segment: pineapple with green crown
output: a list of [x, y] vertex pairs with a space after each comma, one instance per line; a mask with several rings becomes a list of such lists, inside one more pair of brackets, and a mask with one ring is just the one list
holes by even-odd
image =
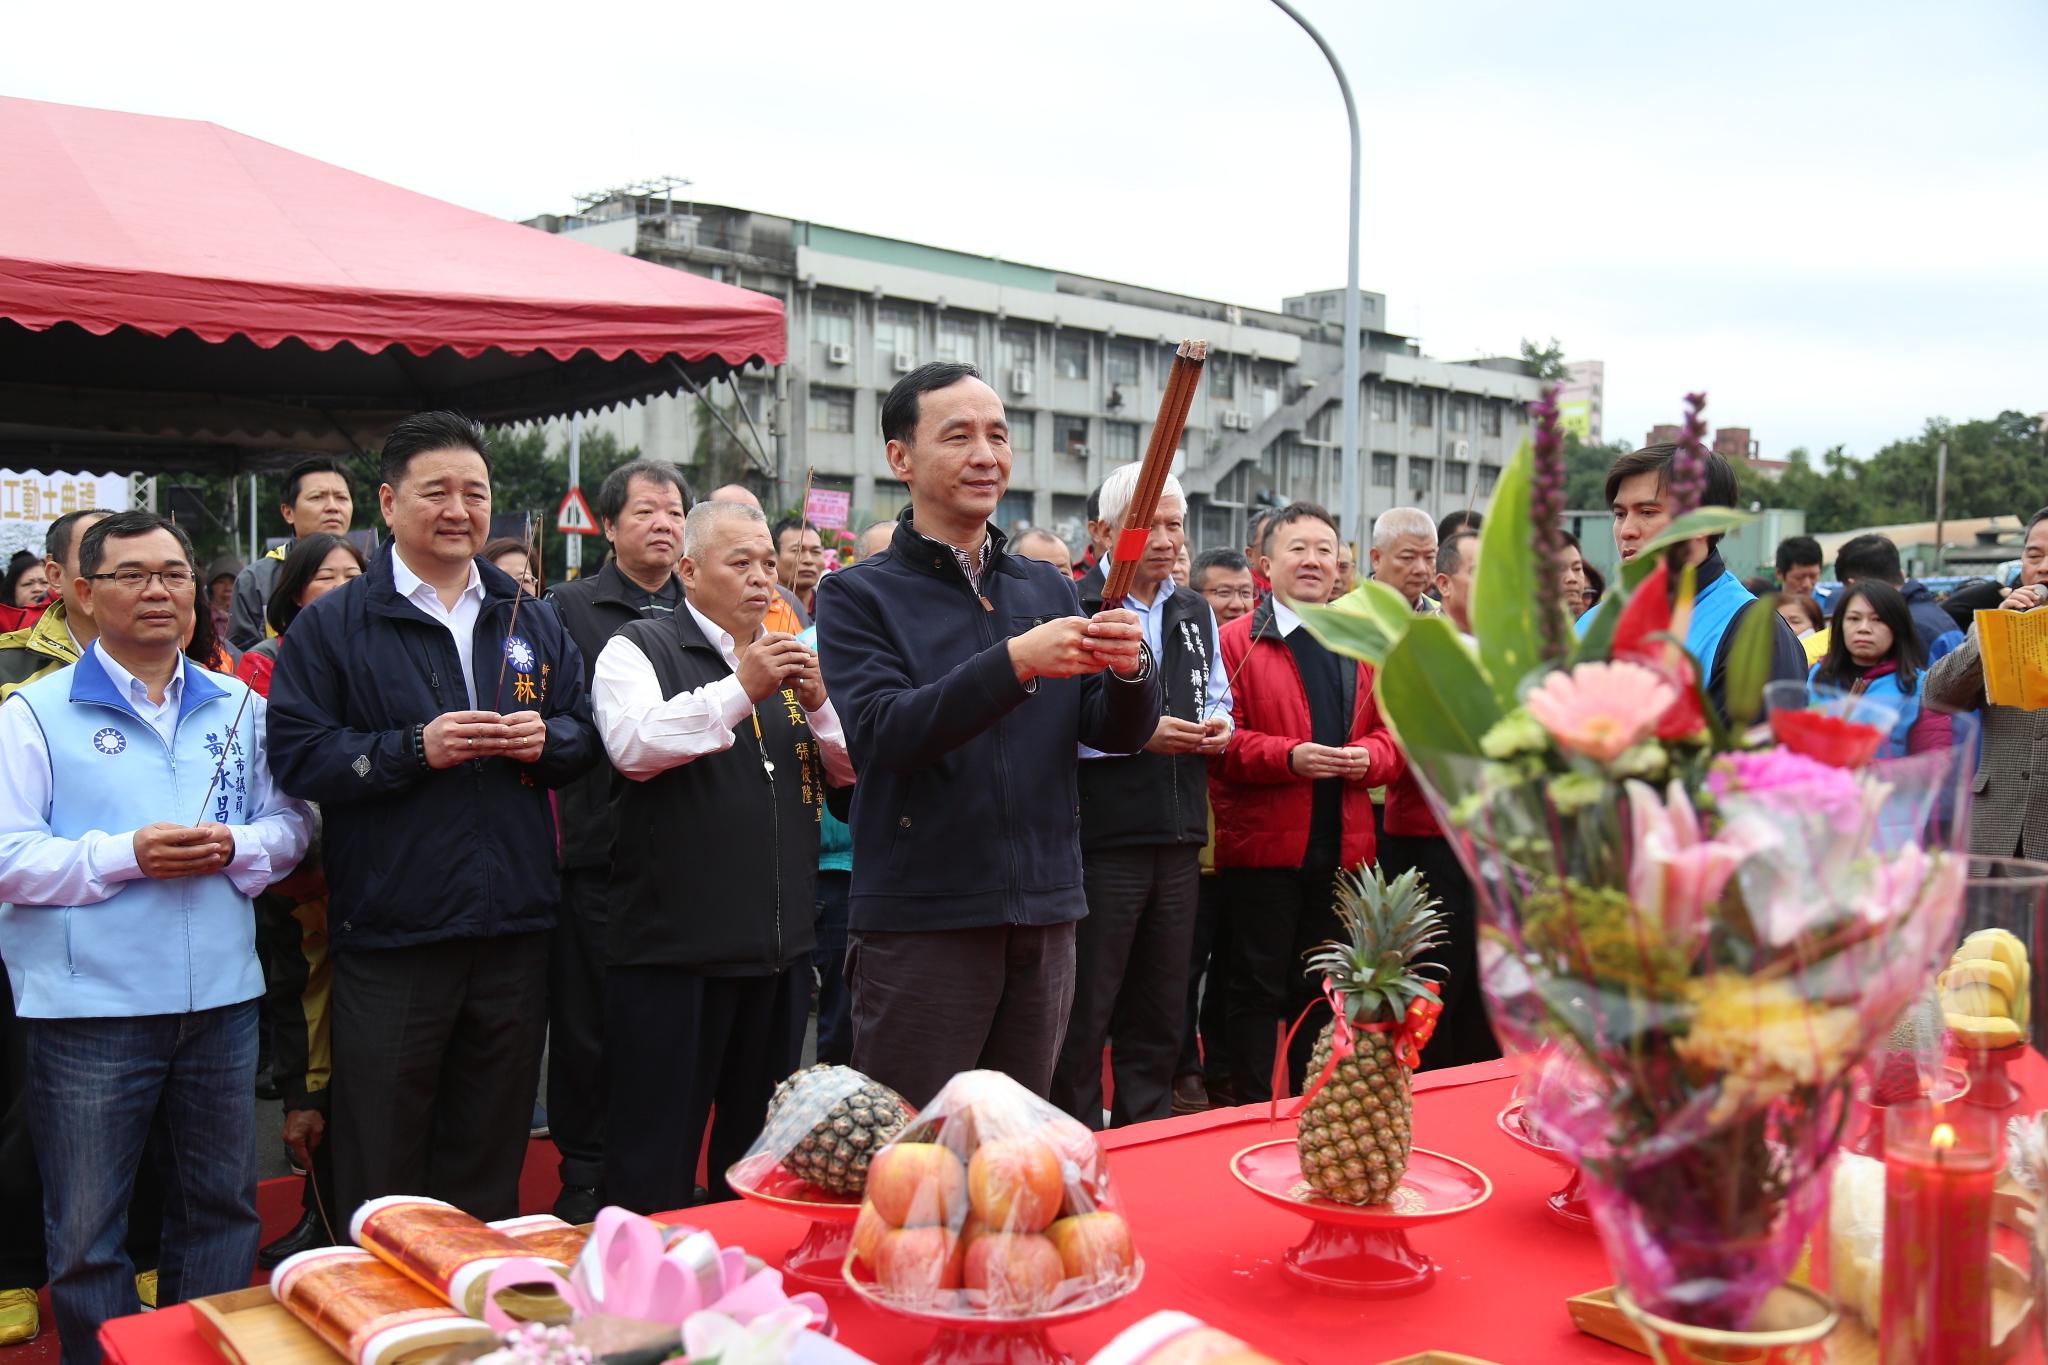
[[[1413, 1002], [1432, 993], [1426, 972], [1440, 964], [1415, 962], [1418, 955], [1444, 942], [1444, 919], [1416, 869], [1387, 882], [1378, 868], [1359, 868], [1340, 882], [1336, 910], [1347, 938], [1323, 944], [1309, 961], [1332, 985], [1351, 1030], [1354, 1052], [1337, 1063], [1328, 1083], [1311, 1098], [1299, 1118], [1297, 1144], [1304, 1180], [1324, 1197], [1361, 1206], [1390, 1201], [1407, 1169], [1412, 1141], [1411, 1070], [1396, 1053], [1393, 1030], [1365, 1032], [1360, 1025], [1401, 1022]], [[1319, 1036], [1307, 1070], [1311, 1079], [1321, 1075], [1330, 1058], [1336, 1022], [1333, 1018]]]

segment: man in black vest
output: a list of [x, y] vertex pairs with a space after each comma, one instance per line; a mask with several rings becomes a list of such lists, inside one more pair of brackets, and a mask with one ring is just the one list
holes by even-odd
[[[1159, 669], [1163, 710], [1142, 752], [1115, 757], [1082, 747], [1079, 780], [1084, 887], [1089, 914], [1077, 925], [1075, 995], [1049, 1098], [1093, 1129], [1103, 1125], [1101, 1053], [1107, 1040], [1112, 1052], [1114, 1127], [1168, 1116], [1183, 1032], [1188, 966], [1198, 902], [1199, 854], [1207, 839], [1206, 756], [1223, 752], [1230, 734], [1228, 683], [1218, 653], [1213, 612], [1201, 594], [1171, 582], [1172, 567], [1184, 544], [1185, 495], [1170, 474], [1163, 486], [1146, 549], [1137, 563], [1126, 606], [1137, 615]], [[1100, 490], [1100, 519], [1112, 529], [1123, 524], [1141, 468], [1133, 462], [1113, 473]], [[1084, 612], [1101, 611], [1106, 563], [1097, 563], [1078, 584]]]
[[[558, 793], [562, 895], [549, 957], [549, 1027], [548, 1108], [552, 1140], [558, 1149], [561, 1190], [553, 1212], [573, 1225], [591, 1221], [599, 1210], [603, 1165], [602, 1033], [608, 885], [611, 876], [614, 769], [603, 763]], [[681, 555], [688, 502], [680, 472], [666, 462], [642, 458], [613, 469], [599, 489], [596, 511], [613, 554], [595, 575], [558, 584], [547, 593], [586, 662], [588, 689], [599, 656], [612, 635], [631, 621], [668, 618], [683, 608], [683, 588], [675, 567]]]
[[688, 1205], [707, 1118], [716, 1106], [709, 1156], [711, 1198], [732, 1198], [723, 1173], [759, 1135], [771, 1090], [799, 1065], [808, 1008], [819, 819], [824, 784], [847, 785], [854, 775], [812, 651], [791, 635], [762, 629], [776, 586], [776, 549], [761, 512], [745, 505], [706, 501], [687, 516], [681, 573], [686, 607], [669, 617], [628, 622], [605, 645], [595, 670], [593, 697], [598, 728], [613, 765], [629, 780], [616, 800], [605, 981], [606, 1110], [603, 1172], [609, 1201], [644, 1214]]

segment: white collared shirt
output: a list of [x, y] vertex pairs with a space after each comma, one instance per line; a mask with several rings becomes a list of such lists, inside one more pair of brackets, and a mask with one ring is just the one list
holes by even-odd
[[1275, 596], [1272, 602], [1274, 624], [1282, 639], [1286, 638], [1303, 625], [1302, 619]]
[[[1202, 719], [1222, 718], [1227, 734], [1233, 726], [1228, 674], [1221, 659], [1218, 633], [1212, 611], [1208, 619], [1205, 650], [1209, 663], [1207, 674], [1200, 684], [1203, 696]], [[1133, 593], [1125, 598], [1122, 605], [1138, 616], [1143, 640], [1155, 660], [1164, 659], [1163, 636], [1164, 605], [1172, 597], [1175, 586], [1170, 578], [1156, 585], [1152, 603], [1146, 604]], [[1079, 757], [1087, 759], [1111, 756], [1083, 744], [1078, 746]]]
[[167, 748], [173, 747], [185, 681], [185, 661], [180, 655], [172, 676], [165, 685], [163, 702], [155, 703], [149, 699], [146, 684], [131, 674], [102, 647], [97, 654], [107, 675], [119, 692], [127, 699], [138, 715], [161, 735]]
[[476, 691], [472, 657], [476, 624], [484, 596], [480, 573], [474, 558], [469, 562], [467, 582], [452, 608], [444, 605], [436, 589], [410, 570], [395, 546], [391, 557], [395, 591], [449, 629], [457, 652], [471, 710], [476, 707]]
[[[592, 688], [593, 717], [612, 764], [627, 777], [640, 782], [701, 756], [723, 752], [735, 743], [737, 728], [754, 714], [754, 705], [736, 676], [738, 657], [734, 638], [684, 598], [692, 621], [735, 673], [669, 699], [664, 697], [653, 664], [637, 644], [615, 634], [605, 645], [596, 664]], [[855, 780], [840, 724], [829, 700], [818, 711], [807, 711], [807, 723], [818, 743], [829, 785], [844, 786]]]

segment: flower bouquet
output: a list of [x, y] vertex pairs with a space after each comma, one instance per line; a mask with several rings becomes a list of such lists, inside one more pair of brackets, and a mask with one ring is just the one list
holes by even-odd
[[1793, 1267], [1822, 1198], [1858, 1063], [1924, 991], [1951, 947], [1965, 877], [1958, 765], [1947, 750], [1854, 768], [1835, 766], [1762, 721], [1776, 615], [1762, 603], [1735, 622], [1721, 699], [1708, 698], [1707, 664], [1685, 651], [1696, 574], [1681, 547], [1748, 520], [1730, 508], [1693, 509], [1705, 481], [1698, 397], [1669, 484], [1682, 516], [1618, 571], [1612, 593], [1576, 635], [1557, 592], [1563, 476], [1553, 401], [1537, 405], [1537, 434], [1503, 471], [1481, 537], [1468, 645], [1442, 617], [1415, 617], [1372, 582], [1328, 607], [1295, 607], [1325, 646], [1377, 664], [1377, 698], [1474, 885], [1482, 912], [1480, 967], [1495, 1029], [1509, 1048], [1541, 1055], [1528, 1082], [1528, 1128], [1580, 1166], [1593, 1219], [1627, 1299], [1658, 1318], [1692, 1328], [1740, 1332]]

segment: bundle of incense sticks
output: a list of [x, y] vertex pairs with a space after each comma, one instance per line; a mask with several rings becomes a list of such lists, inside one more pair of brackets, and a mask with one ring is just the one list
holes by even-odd
[[[505, 1231], [493, 1227], [442, 1201], [417, 1196], [385, 1196], [362, 1204], [351, 1221], [350, 1235], [358, 1245], [471, 1316], [481, 1316], [489, 1272], [509, 1259], [537, 1256], [536, 1248]], [[536, 1302], [525, 1316], [553, 1316], [550, 1306]], [[565, 1276], [572, 1260], [555, 1262]]]
[[299, 1253], [277, 1265], [268, 1284], [277, 1302], [353, 1365], [396, 1365], [442, 1348], [491, 1339], [495, 1335], [483, 1321], [459, 1313], [434, 1293], [367, 1252], [349, 1247], [325, 1247]]
[[1107, 573], [1103, 597], [1104, 609], [1121, 607], [1150, 536], [1161, 490], [1169, 473], [1199, 381], [1207, 353], [1207, 341], [1183, 340], [1176, 351], [1134, 493], [1112, 548], [1113, 563]]

